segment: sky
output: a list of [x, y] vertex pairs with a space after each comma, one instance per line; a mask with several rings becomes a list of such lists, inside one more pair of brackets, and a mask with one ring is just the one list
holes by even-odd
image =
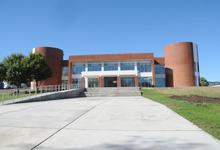
[[68, 59], [69, 55], [99, 54], [118, 53], [135, 53], [152, 52], [158, 57], [164, 55], [164, 48], [167, 44], [184, 41], [191, 41], [197, 43], [199, 48], [200, 70], [200, 75], [207, 78], [210, 81], [220, 81], [220, 12], [220, 0], [0, 0], [0, 62], [5, 57], [13, 53], [22, 53], [26, 55], [31, 52], [31, 48], [45, 46], [61, 48], [64, 52], [64, 58]]

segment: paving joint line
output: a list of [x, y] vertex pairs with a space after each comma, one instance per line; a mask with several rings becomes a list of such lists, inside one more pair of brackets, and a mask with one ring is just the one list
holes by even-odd
[[70, 122], [65, 125], [55, 132], [42, 141], [40, 142], [36, 145], [29, 150], [33, 150], [42, 144], [49, 139], [55, 135], [68, 126], [79, 119], [83, 116], [85, 115], [92, 110], [98, 106], [106, 102], [101, 102], [103, 103], [100, 103], [94, 106], [87, 110], [82, 113], [77, 117]]
[[113, 129], [80, 129], [74, 128], [76, 129], [72, 128], [67, 128], [64, 130], [68, 130], [83, 131], [106, 131], [121, 132], [125, 132], [129, 131], [134, 132], [186, 132], [184, 131], [188, 132], [186, 131], [191, 132], [191, 131], [195, 132], [199, 132], [204, 130], [199, 129], [195, 130], [178, 130], [180, 129], [174, 130], [127, 130]]
[[51, 130], [54, 129], [59, 129], [59, 127], [50, 128], [48, 127], [30, 127], [16, 126], [12, 126], [0, 125], [0, 127], [7, 128], [12, 128], [25, 129], [46, 129], [44, 130], [51, 129]]

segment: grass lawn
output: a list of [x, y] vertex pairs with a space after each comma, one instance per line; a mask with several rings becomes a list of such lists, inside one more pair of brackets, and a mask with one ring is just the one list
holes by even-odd
[[142, 89], [143, 95], [143, 96], [151, 99], [165, 105], [177, 113], [181, 115], [201, 128], [205, 131], [217, 138], [220, 139], [220, 103], [191, 103], [186, 101], [169, 98], [173, 95], [186, 96], [194, 95], [212, 97], [220, 98], [220, 88], [216, 88], [206, 87], [205, 88], [201, 87], [202, 88], [162, 88], [146, 89]]

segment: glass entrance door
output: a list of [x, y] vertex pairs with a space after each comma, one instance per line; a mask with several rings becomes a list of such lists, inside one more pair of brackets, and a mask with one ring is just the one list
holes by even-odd
[[104, 77], [104, 87], [117, 87], [117, 77]]
[[134, 77], [121, 77], [121, 86], [124, 87], [134, 87], [135, 85]]
[[98, 82], [99, 84], [98, 79], [98, 78], [88, 78], [88, 87], [98, 87]]

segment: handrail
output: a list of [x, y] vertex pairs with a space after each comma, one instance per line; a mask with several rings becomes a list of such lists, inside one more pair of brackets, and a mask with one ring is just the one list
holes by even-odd
[[62, 84], [60, 85], [49, 85], [45, 86], [31, 87], [26, 88], [12, 89], [6, 89], [0, 90], [0, 103], [4, 104], [4, 101], [9, 100], [13, 100], [19, 98], [30, 96], [34, 96], [33, 95], [45, 93], [52, 92], [62, 91], [72, 89], [76, 89], [80, 88], [79, 86], [71, 84]]

